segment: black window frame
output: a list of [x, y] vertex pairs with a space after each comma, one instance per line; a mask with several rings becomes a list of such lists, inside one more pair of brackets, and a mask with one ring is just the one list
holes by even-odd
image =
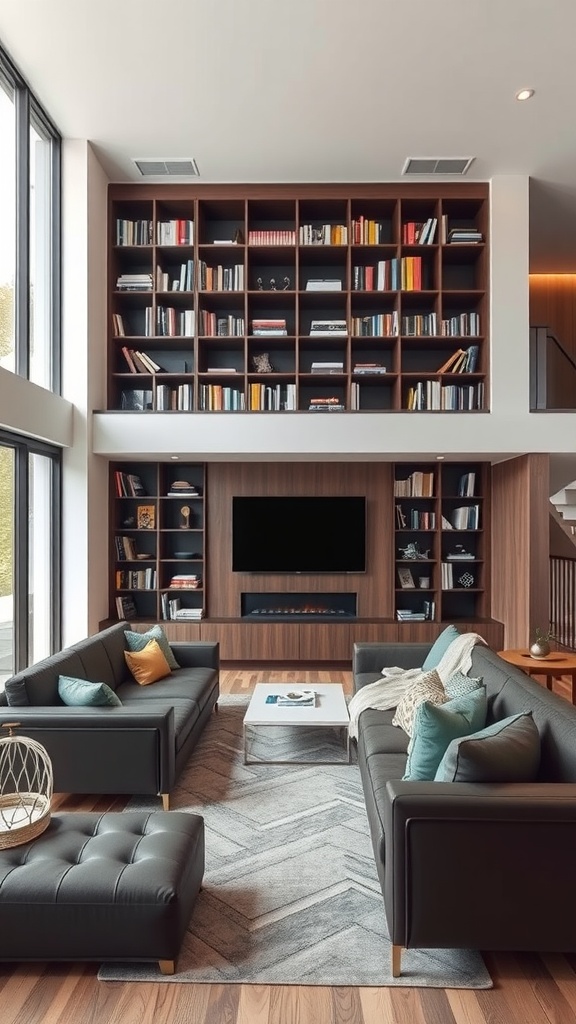
[[61, 261], [61, 134], [33, 93], [28, 84], [0, 42], [0, 88], [4, 84], [13, 92], [16, 124], [16, 256], [14, 293], [15, 329], [15, 372], [26, 379], [30, 378], [30, 327], [29, 304], [30, 265], [30, 125], [51, 139], [51, 239], [51, 305], [50, 376], [49, 389], [56, 394], [61, 394], [62, 376], [62, 347], [61, 334], [62, 312]]

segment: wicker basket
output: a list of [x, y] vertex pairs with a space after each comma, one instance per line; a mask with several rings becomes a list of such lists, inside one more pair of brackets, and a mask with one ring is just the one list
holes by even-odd
[[9, 729], [9, 736], [0, 739], [0, 849], [6, 849], [31, 841], [41, 834], [49, 825], [53, 782], [52, 765], [47, 752], [43, 746], [31, 738], [14, 736], [13, 731], [21, 723], [4, 723], [3, 727]]

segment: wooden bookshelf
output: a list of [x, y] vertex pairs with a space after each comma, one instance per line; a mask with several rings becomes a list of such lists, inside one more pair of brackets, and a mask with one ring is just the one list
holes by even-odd
[[[459, 183], [375, 185], [111, 185], [109, 189], [108, 408], [165, 411], [307, 411], [331, 403], [347, 413], [456, 408], [472, 412], [487, 408], [489, 373], [489, 213], [486, 183]], [[457, 230], [471, 229], [473, 240], [455, 241]], [[440, 371], [461, 351], [460, 365]], [[131, 367], [122, 349], [137, 354]], [[142, 356], [160, 369], [142, 365]]]
[[396, 464], [394, 487], [395, 517], [395, 615], [402, 625], [419, 619], [403, 619], [401, 614], [423, 616], [425, 621], [455, 622], [486, 619], [489, 615], [490, 602], [489, 567], [489, 467], [483, 464], [443, 462], [439, 464], [424, 463]]
[[[204, 613], [206, 598], [205, 575], [205, 468], [202, 464], [129, 462], [110, 464], [110, 529], [110, 614], [112, 618], [126, 618], [130, 620], [170, 621], [175, 610], [174, 601], [184, 610], [189, 609]], [[182, 627], [196, 626], [196, 619], [177, 620]], [[191, 484], [190, 488], [181, 488], [177, 482]]]

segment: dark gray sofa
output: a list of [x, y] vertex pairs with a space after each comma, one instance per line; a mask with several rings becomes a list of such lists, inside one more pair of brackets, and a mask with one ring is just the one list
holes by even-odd
[[[541, 760], [538, 782], [510, 784], [481, 784], [402, 781], [409, 737], [391, 722], [394, 712], [368, 709], [360, 715], [357, 749], [375, 858], [393, 950], [393, 974], [400, 974], [401, 948], [474, 948], [482, 950], [576, 951], [576, 879], [573, 868], [576, 845], [576, 708], [538, 684], [485, 646], [474, 647], [470, 675], [483, 677], [488, 697], [488, 723], [530, 709], [540, 734]], [[355, 690], [380, 678], [383, 666], [421, 667], [431, 645], [427, 644], [356, 643], [352, 654]]]
[[[26, 669], [12, 679], [24, 683], [29, 706], [8, 707], [5, 693], [0, 695], [0, 722], [20, 721], [22, 734], [32, 737], [45, 746], [52, 760], [55, 792], [162, 795], [164, 809], [169, 808], [169, 795], [217, 702], [219, 694], [219, 644], [210, 642], [170, 643], [180, 667], [165, 678], [147, 686], [138, 685], [129, 673], [124, 656], [126, 645], [124, 631], [131, 628], [127, 622], [120, 622]], [[122, 707], [72, 707], [64, 705], [58, 693], [59, 674], [105, 683], [115, 691], [122, 702]]]

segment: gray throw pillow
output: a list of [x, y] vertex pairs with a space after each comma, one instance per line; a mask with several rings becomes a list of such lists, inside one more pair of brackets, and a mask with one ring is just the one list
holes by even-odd
[[8, 706], [12, 707], [25, 706], [29, 706], [30, 703], [27, 694], [25, 684], [23, 680], [9, 680], [6, 681], [4, 689]]
[[540, 737], [530, 711], [514, 715], [494, 723], [479, 732], [453, 740], [449, 745], [436, 772], [435, 781], [447, 782], [500, 783], [531, 782], [537, 778], [540, 760]]

